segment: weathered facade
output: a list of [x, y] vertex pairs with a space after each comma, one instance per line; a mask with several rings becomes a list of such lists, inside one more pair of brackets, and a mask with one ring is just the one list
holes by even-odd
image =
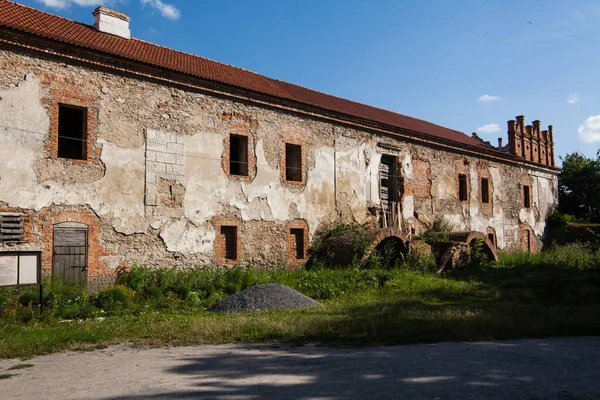
[[[71, 278], [85, 280], [91, 289], [113, 281], [118, 269], [135, 263], [154, 267], [239, 264], [264, 265], [278, 263], [298, 265], [306, 261], [308, 245], [316, 232], [339, 222], [367, 223], [387, 229], [408, 240], [443, 215], [459, 230], [482, 232], [500, 249], [538, 250], [546, 219], [557, 203], [557, 170], [555, 166], [552, 131], [540, 131], [539, 120], [526, 127], [522, 116], [508, 123], [508, 146], [496, 147], [450, 129], [329, 96], [192, 56], [113, 34], [9, 2], [0, 0], [0, 213], [23, 216], [22, 238], [0, 241], [0, 249], [42, 249], [43, 271], [65, 275], [71, 267]], [[179, 70], [158, 56], [152, 62], [131, 56], [131, 46], [147, 46], [174, 57]], [[217, 72], [194, 65], [195, 59], [221, 71]], [[124, 21], [120, 13], [100, 13]], [[60, 27], [55, 34], [48, 26]]]

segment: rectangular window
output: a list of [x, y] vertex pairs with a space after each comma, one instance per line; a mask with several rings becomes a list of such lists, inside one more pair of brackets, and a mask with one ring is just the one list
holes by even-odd
[[221, 233], [224, 237], [225, 245], [225, 260], [231, 260], [235, 261], [238, 257], [237, 252], [237, 226], [221, 226]]
[[493, 233], [488, 233], [488, 239], [491, 243], [495, 245], [495, 237]]
[[286, 180], [289, 181], [302, 182], [302, 149], [301, 145], [298, 145], [286, 143], [285, 146], [286, 177]]
[[22, 214], [12, 213], [0, 213], [0, 242], [19, 242], [24, 240], [24, 217]]
[[489, 203], [489, 182], [488, 178], [481, 178], [481, 199], [482, 203]]
[[248, 176], [248, 138], [247, 136], [231, 134], [230, 137], [230, 174], [233, 175], [244, 176]]
[[294, 247], [294, 253], [296, 259], [301, 260], [305, 258], [304, 243], [304, 229], [298, 228], [293, 228], [289, 230], [291, 235]]
[[463, 174], [459, 174], [458, 176], [459, 182], [459, 200], [462, 201], [466, 201], [468, 200], [467, 189], [467, 176]]
[[523, 185], [523, 204], [524, 208], [529, 208], [531, 207], [530, 196], [530, 187], [527, 185]]
[[59, 105], [58, 132], [58, 158], [64, 158], [82, 160], [87, 160], [87, 109], [83, 108], [64, 105]]

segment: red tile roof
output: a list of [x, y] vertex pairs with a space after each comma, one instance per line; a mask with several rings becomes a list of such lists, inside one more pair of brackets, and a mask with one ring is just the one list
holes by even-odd
[[101, 32], [90, 26], [47, 13], [6, 0], [0, 0], [0, 25], [73, 45], [95, 50], [136, 61], [256, 92], [321, 108], [327, 110], [441, 138], [464, 144], [491, 150], [495, 149], [460, 132], [418, 119], [322, 93], [289, 83], [269, 78], [256, 73], [224, 64], [201, 57], [174, 50], [133, 38], [129, 40]]

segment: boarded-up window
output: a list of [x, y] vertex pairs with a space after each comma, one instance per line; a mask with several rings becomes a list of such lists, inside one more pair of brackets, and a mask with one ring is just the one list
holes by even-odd
[[221, 233], [224, 237], [225, 247], [225, 259], [234, 261], [238, 259], [238, 255], [237, 236], [237, 226], [221, 226]]
[[458, 176], [459, 186], [459, 200], [462, 201], [467, 201], [468, 199], [467, 180], [467, 176], [463, 174], [459, 174]]
[[0, 213], [0, 242], [18, 242], [24, 240], [24, 215], [19, 213]]
[[303, 174], [302, 169], [302, 149], [301, 145], [292, 144], [286, 143], [285, 146], [286, 177], [286, 180], [289, 181], [301, 182]]
[[488, 203], [490, 202], [489, 195], [489, 182], [488, 178], [481, 178], [481, 199], [482, 203]]
[[87, 110], [83, 108], [64, 105], [59, 105], [58, 132], [58, 157], [63, 158], [82, 160], [87, 160]]
[[293, 245], [294, 254], [296, 259], [301, 260], [305, 258], [304, 239], [304, 229], [300, 228], [291, 228], [290, 231], [292, 241], [291, 245]]
[[523, 204], [524, 208], [529, 208], [531, 207], [530, 194], [530, 188], [528, 185], [524, 185], [523, 188]]
[[230, 134], [230, 168], [229, 170], [231, 175], [248, 176], [248, 137], [246, 136]]

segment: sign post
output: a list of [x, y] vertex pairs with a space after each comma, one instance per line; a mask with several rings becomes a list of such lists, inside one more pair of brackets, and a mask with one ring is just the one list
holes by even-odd
[[11, 286], [18, 286], [39, 285], [40, 303], [40, 308], [42, 308], [42, 284], [41, 261], [41, 251], [2, 251], [0, 254], [0, 287]]

